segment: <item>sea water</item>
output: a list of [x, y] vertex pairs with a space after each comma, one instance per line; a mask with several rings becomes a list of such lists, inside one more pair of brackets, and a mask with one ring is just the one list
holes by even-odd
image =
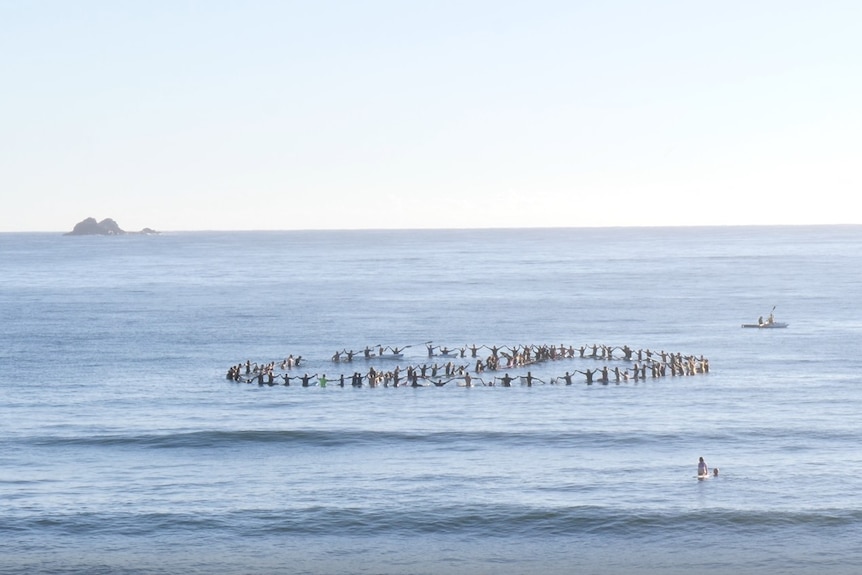
[[[861, 228], [852, 226], [604, 229], [163, 233], [156, 236], [70, 237], [59, 234], [0, 234], [0, 573], [411, 573], [859, 573], [862, 569], [862, 389]], [[476, 375], [473, 386], [338, 387], [339, 375], [448, 362], [473, 368], [474, 358], [427, 356], [431, 346], [609, 345], [708, 358], [710, 373], [590, 384], [580, 372], [603, 367], [630, 369], [631, 362], [576, 357]], [[325, 374], [328, 386], [270, 385], [226, 380], [227, 368], [242, 362], [280, 362], [291, 355], [303, 358], [287, 375]], [[406, 347], [403, 358], [332, 362], [334, 352], [381, 346]], [[541, 381], [531, 387], [486, 385], [507, 372], [516, 377], [529, 371]], [[741, 329], [772, 311], [787, 329]], [[694, 477], [700, 455], [721, 474], [701, 482]], [[571, 387], [557, 378], [575, 372]]]

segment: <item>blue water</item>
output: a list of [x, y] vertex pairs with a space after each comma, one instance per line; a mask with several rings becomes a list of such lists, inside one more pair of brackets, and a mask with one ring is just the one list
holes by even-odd
[[[66, 237], [59, 234], [0, 234], [0, 573], [455, 573], [862, 573], [862, 359], [862, 308], [862, 227], [740, 228], [190, 233], [113, 237]], [[568, 358], [509, 370], [512, 376], [530, 372], [546, 383], [531, 386], [338, 387], [338, 375], [449, 361], [426, 356], [426, 342], [453, 348], [469, 345], [609, 345], [704, 356], [711, 362], [709, 374], [590, 385], [577, 373], [572, 387], [548, 383], [568, 371], [631, 365], [619, 359]], [[291, 375], [327, 374], [326, 388], [228, 382], [225, 371], [238, 362], [280, 362], [290, 354], [304, 358]], [[408, 345], [403, 358], [332, 363], [335, 350]], [[787, 330], [740, 329], [773, 308]], [[694, 478], [699, 455], [722, 471], [704, 482]]]

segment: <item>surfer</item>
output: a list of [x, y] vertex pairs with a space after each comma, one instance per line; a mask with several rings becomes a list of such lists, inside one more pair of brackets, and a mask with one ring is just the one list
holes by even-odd
[[707, 476], [709, 473], [708, 467], [703, 457], [700, 456], [698, 466], [698, 476]]

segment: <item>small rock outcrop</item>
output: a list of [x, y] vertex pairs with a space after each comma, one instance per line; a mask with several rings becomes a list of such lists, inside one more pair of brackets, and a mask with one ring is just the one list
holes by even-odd
[[139, 232], [127, 232], [121, 229], [117, 223], [113, 219], [109, 218], [104, 219], [98, 223], [93, 217], [89, 217], [75, 225], [72, 231], [63, 235], [123, 235], [128, 233], [151, 234], [157, 234], [160, 233], [150, 228], [145, 228]]

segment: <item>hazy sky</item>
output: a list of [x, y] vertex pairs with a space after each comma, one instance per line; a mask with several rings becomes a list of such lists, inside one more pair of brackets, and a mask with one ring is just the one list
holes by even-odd
[[113, 218], [126, 230], [272, 229], [862, 223], [862, 213], [848, 204], [862, 189], [862, 1], [820, 1], [442, 1], [85, 1], [0, 0], [0, 231], [67, 231], [85, 217]]

